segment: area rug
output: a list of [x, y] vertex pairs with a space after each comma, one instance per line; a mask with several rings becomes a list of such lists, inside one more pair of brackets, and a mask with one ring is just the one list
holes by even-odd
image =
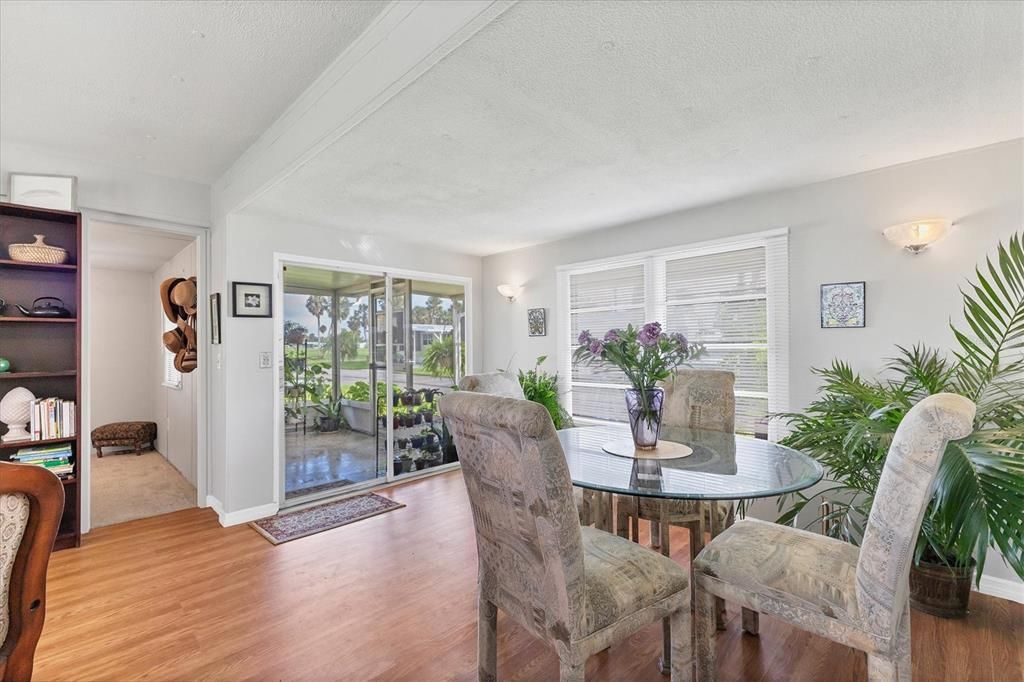
[[253, 528], [275, 545], [338, 527], [406, 506], [385, 497], [371, 493], [322, 504], [296, 511], [284, 513], [249, 523]]

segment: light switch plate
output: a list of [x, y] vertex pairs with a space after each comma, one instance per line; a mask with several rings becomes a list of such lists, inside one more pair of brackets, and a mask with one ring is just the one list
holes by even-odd
[[259, 352], [259, 367], [268, 369], [272, 367], [271, 352]]

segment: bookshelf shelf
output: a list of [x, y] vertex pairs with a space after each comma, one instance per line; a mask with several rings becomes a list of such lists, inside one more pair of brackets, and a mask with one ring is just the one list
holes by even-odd
[[64, 272], [73, 273], [77, 271], [78, 267], [76, 264], [58, 264], [36, 263], [27, 262], [8, 259], [0, 259], [0, 268], [19, 269], [43, 271], [56, 272]]
[[[80, 412], [81, 400], [81, 320], [77, 318], [44, 318], [24, 316], [9, 306], [7, 315], [0, 315], [0, 348], [13, 367], [31, 370], [0, 373], [0, 398], [15, 387], [26, 385], [39, 399], [52, 398], [74, 402], [76, 408], [72, 425], [77, 436], [0, 443], [0, 459], [9, 460], [19, 449], [61, 444], [70, 445], [73, 473], [61, 482], [65, 493], [64, 509], [54, 549], [80, 546], [81, 517], [80, 466], [88, 451], [82, 448]], [[80, 311], [82, 298], [81, 276], [82, 236], [80, 213], [46, 209], [0, 202], [0, 277], [3, 281], [3, 296], [8, 302], [15, 301], [27, 304], [39, 297], [52, 296], [60, 299], [73, 311]], [[45, 234], [47, 243], [67, 249], [69, 256], [68, 264], [44, 264], [15, 261], [9, 258], [8, 244], [32, 243], [35, 234]], [[6, 433], [6, 427], [0, 424], [0, 433]]]
[[36, 447], [46, 445], [68, 443], [76, 443], [78, 436], [70, 436], [72, 437], [57, 438], [41, 440], [25, 440], [0, 443], [0, 450], [9, 450], [30, 447]]
[[54, 323], [77, 324], [77, 318], [54, 318], [36, 317], [24, 316], [20, 317], [8, 316], [0, 316], [0, 323], [37, 323], [50, 324]]
[[77, 370], [63, 370], [59, 371], [41, 371], [19, 372], [8, 372], [0, 373], [0, 381], [9, 380], [23, 380], [41, 378], [72, 377], [77, 376]]

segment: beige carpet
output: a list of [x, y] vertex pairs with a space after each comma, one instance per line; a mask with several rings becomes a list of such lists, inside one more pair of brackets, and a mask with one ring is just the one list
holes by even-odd
[[159, 515], [195, 506], [196, 491], [181, 474], [159, 453], [151, 451], [138, 456], [129, 451], [124, 454], [110, 453], [99, 459], [94, 453], [91, 462], [91, 519], [93, 528]]

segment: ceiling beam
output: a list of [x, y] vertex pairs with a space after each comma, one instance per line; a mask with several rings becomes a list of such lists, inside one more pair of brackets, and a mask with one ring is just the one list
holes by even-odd
[[213, 186], [214, 219], [242, 209], [340, 138], [482, 28], [514, 4], [515, 0], [437, 0], [430, 2], [391, 2], [359, 38], [355, 40], [235, 162]]

